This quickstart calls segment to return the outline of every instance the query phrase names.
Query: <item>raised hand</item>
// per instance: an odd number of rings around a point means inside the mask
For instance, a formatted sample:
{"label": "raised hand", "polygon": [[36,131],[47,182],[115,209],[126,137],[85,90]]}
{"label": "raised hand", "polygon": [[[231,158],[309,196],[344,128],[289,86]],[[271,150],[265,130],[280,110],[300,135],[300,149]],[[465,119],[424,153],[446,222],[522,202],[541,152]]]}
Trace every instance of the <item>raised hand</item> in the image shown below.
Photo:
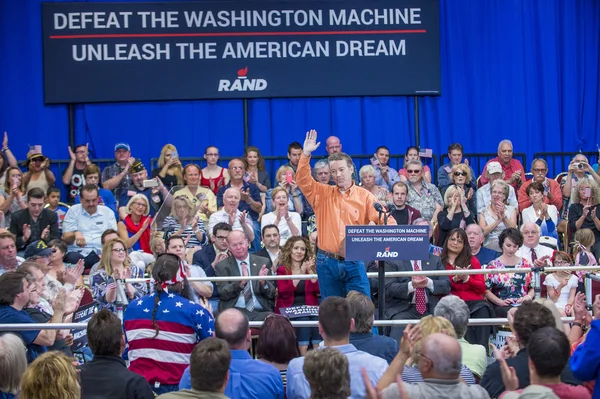
{"label": "raised hand", "polygon": [[145,231],[147,229],[151,222],[151,218],[149,216],[143,223],[141,229],[143,231]]}
{"label": "raised hand", "polygon": [[[267,267],[263,264],[259,272],[259,276],[267,276],[269,271]],[[263,285],[265,284],[265,280],[259,280],[259,282],[262,286]]]}
{"label": "raised hand", "polygon": [[304,142],[303,149],[304,154],[308,156],[319,147],[320,143],[321,142],[317,142],[317,133],[315,130],[311,130],[306,134],[306,138]]}
{"label": "raised hand", "polygon": [[79,278],[84,272],[84,260],[80,259],[74,267],[66,269],[66,270],[62,275],[62,279],[63,283],[75,285]]}
{"label": "raised hand", "polygon": [[69,145],[68,148],[68,149],[70,160],[74,162],[76,161],[76,155],[73,151]]}
{"label": "raised hand", "polygon": [[244,211],[240,213],[239,217],[239,221],[242,226],[245,224],[246,224],[246,219],[247,211]]}
{"label": "raised hand", "polygon": [[43,229],[41,233],[41,238],[46,241],[49,235],[50,229],[50,224]]}
{"label": "raised hand", "polygon": [[65,315],[71,314],[75,312],[79,307],[82,297],[83,297],[85,288],[81,288],[71,292],[66,299],[65,311]]}
{"label": "raised hand", "polygon": [[503,356],[500,354],[498,349],[492,344],[493,351],[496,358],[499,363],[501,370],[502,378],[506,391],[513,391],[518,389],[519,385],[519,381],[514,367],[509,367],[506,362]]}
{"label": "raised hand", "polygon": [[5,130],[3,139],[2,144],[2,148],[4,148],[4,149],[8,148],[8,136],[6,131]]}
{"label": "raised hand", "polygon": [[66,304],[67,298],[66,292],[64,288],[61,288],[52,302],[52,307],[55,313],[64,313],[66,308]]}
{"label": "raised hand", "polygon": [[22,237],[23,237],[23,241],[25,242],[29,241],[29,239],[31,236],[31,226],[28,224],[23,224],[22,228],[23,232]]}

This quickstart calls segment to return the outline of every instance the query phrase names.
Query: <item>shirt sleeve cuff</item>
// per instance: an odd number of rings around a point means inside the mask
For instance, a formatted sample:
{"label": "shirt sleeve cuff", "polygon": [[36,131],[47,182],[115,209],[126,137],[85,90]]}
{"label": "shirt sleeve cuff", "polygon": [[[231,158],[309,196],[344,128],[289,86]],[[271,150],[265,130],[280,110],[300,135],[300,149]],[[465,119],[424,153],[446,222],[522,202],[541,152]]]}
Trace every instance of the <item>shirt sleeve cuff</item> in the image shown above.
{"label": "shirt sleeve cuff", "polygon": [[415,290],[412,284],[412,281],[408,283],[408,293],[410,294],[414,292]]}
{"label": "shirt sleeve cuff", "polygon": [[432,279],[431,278],[427,278],[427,284],[426,288],[430,290],[432,293],[434,289],[434,284]]}

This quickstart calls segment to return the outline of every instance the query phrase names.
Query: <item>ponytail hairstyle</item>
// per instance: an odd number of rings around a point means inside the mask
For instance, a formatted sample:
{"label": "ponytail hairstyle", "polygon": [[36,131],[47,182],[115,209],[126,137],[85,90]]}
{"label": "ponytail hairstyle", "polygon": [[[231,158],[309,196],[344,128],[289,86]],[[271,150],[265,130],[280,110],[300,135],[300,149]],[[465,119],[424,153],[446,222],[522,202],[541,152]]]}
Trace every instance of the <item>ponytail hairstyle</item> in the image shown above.
{"label": "ponytail hairstyle", "polygon": [[153,338],[157,337],[159,333],[159,329],[155,319],[160,300],[160,294],[163,292],[175,292],[187,299],[191,299],[191,295],[188,283],[184,273],[184,265],[176,254],[163,253],[158,256],[152,270],[152,277],[155,283],[154,291],[156,294],[154,308],[152,314],[152,323],[155,330],[155,334]]}

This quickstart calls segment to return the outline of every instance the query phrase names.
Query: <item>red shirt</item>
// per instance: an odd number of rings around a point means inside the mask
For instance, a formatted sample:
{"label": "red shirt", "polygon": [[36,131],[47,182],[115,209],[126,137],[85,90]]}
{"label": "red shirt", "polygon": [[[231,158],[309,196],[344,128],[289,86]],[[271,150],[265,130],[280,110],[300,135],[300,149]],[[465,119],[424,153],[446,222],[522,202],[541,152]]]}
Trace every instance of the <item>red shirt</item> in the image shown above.
{"label": "red shirt", "polygon": [[[275,313],[280,313],[279,309],[291,306],[294,304],[294,295],[296,288],[293,283],[293,280],[276,280],[278,293],[274,309]],[[313,306],[318,306],[318,294],[320,293],[318,282],[313,282],[310,280],[305,280],[305,291],[306,305]],[[282,265],[277,268],[277,275],[291,275],[291,272],[287,271],[286,267]]]}
{"label": "red shirt", "polygon": [[[495,157],[487,162],[483,170],[486,171],[489,162],[499,162],[503,170],[504,174],[504,180],[508,181],[513,174],[514,173],[520,170],[521,172],[521,180],[525,182],[525,172],[521,162],[513,158],[508,164],[505,164],[500,161],[498,157]],[[481,185],[489,183],[489,181],[484,171],[480,179],[480,183]],[[512,185],[516,193],[518,190],[518,186],[516,181],[513,181]]]}
{"label": "red shirt", "polygon": [[[451,291],[450,293],[457,296],[465,301],[476,301],[483,300],[486,289],[485,282],[485,278],[483,274],[477,274],[475,275],[471,275],[466,283],[460,282],[455,282],[452,275],[449,276],[451,284]],[[481,266],[477,258],[473,256],[471,260],[471,269],[481,269]],[[454,270],[454,266],[448,263],[444,266],[448,270]]]}

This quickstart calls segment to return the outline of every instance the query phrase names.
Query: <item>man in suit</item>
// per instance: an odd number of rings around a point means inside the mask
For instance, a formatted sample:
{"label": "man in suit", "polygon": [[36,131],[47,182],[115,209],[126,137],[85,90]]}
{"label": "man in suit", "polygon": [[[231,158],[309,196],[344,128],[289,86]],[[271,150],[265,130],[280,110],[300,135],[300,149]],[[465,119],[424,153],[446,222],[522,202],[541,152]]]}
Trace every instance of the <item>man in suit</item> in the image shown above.
{"label": "man in suit", "polygon": [[[232,308],[236,308],[248,316],[251,321],[264,320],[267,315],[273,312],[276,287],[272,281],[264,280],[243,280],[245,281],[217,282],[220,299],[218,308],[219,312]],[[266,276],[271,274],[272,263],[269,259],[248,254],[249,242],[244,233],[240,231],[234,230],[228,236],[227,241],[231,255],[217,264],[215,269],[217,277],[228,276]]]}
{"label": "man in suit", "polygon": [[[437,303],[441,297],[450,293],[451,286],[448,276],[415,276],[411,277],[401,277],[386,279],[385,295],[386,305],[386,319],[396,320],[401,319],[419,319],[424,316],[432,314]],[[440,257],[429,254],[429,259],[425,261],[418,260],[404,261],[384,261],[385,272],[406,272],[421,271],[444,270]],[[392,326],[390,336],[400,343],[405,326]]]}
{"label": "man in suit", "polygon": [[28,205],[26,209],[22,209],[13,213],[9,229],[16,237],[16,242],[17,250],[22,251],[31,243],[42,239],[47,245],[51,240],[60,238],[58,228],[58,218],[56,213],[48,209],[44,209],[45,201],[45,194],[42,188],[31,188],[27,194]]}
{"label": "man in suit", "polygon": [[260,250],[254,253],[257,256],[267,258],[271,260],[272,264],[277,265],[280,252],[280,235],[279,230],[277,226],[273,224],[269,224],[262,228],[262,242],[264,247]]}

